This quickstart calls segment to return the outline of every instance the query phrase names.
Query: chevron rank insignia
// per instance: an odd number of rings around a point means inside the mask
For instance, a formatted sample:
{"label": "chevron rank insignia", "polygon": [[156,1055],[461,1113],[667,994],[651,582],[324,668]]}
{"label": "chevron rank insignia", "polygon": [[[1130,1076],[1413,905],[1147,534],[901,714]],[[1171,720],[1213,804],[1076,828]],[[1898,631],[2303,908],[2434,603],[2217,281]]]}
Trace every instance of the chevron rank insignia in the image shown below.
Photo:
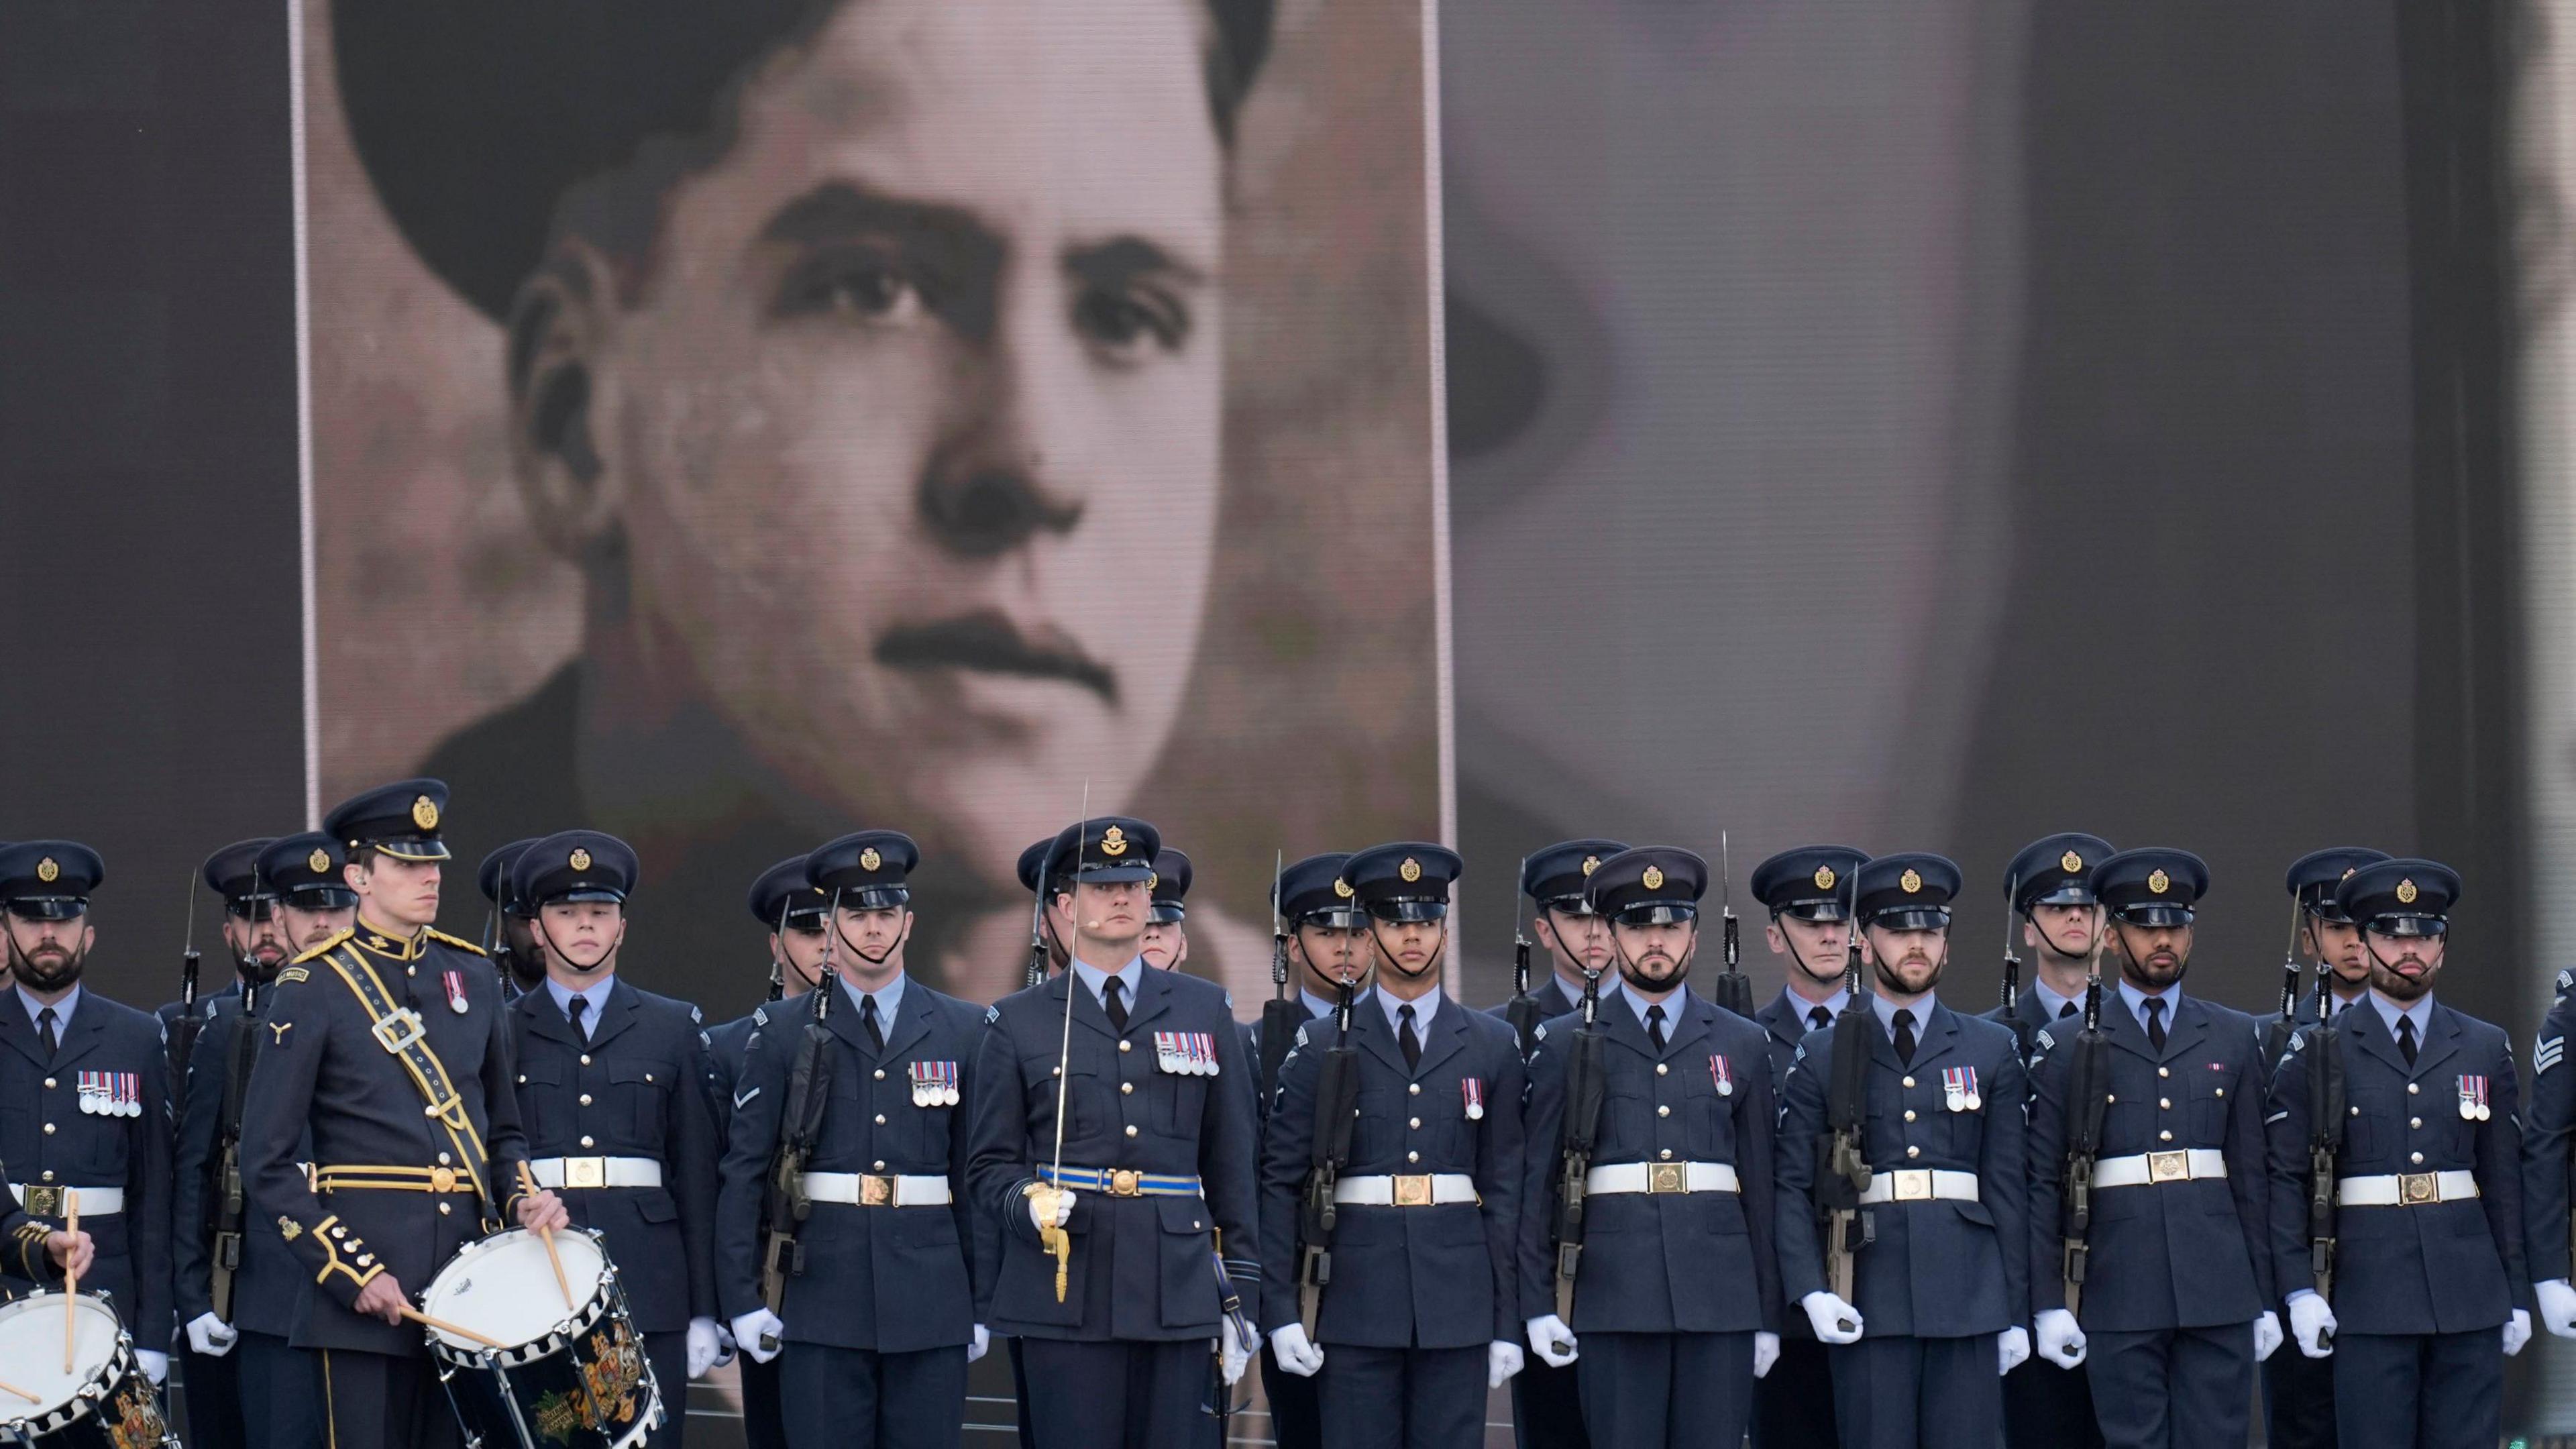
{"label": "chevron rank insignia", "polygon": [[2534,1049],[2535,1075],[2544,1074],[2558,1064],[2563,1054],[2564,1035],[2536,1039]]}

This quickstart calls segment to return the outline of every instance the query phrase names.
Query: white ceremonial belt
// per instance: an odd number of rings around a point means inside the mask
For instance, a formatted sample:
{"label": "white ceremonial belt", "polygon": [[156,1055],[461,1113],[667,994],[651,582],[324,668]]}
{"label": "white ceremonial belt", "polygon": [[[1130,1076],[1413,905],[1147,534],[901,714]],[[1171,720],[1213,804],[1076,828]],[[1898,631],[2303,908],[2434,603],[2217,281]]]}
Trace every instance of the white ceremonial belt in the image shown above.
{"label": "white ceremonial belt", "polygon": [[125,1190],[120,1187],[65,1186],[48,1184],[31,1185],[11,1183],[7,1189],[26,1211],[33,1216],[60,1220],[66,1218],[67,1195],[83,1216],[103,1216],[123,1213],[125,1205]]}
{"label": "white ceremonial belt", "polygon": [[861,1174],[833,1172],[808,1172],[802,1175],[806,1193],[811,1201],[862,1206],[946,1206],[954,1201],[950,1183],[945,1176]]}
{"label": "white ceremonial belt", "polygon": [[1335,1184],[1334,1201],[1337,1205],[1390,1206],[1420,1206],[1480,1203],[1472,1177],[1464,1174],[1442,1173],[1438,1174],[1373,1175],[1339,1178]]}
{"label": "white ceremonial belt", "polygon": [[662,1164],[656,1159],[628,1157],[584,1156],[533,1159],[528,1166],[539,1187],[547,1189],[656,1188],[663,1186]]}
{"label": "white ceremonial belt", "polygon": [[1934,1169],[1903,1169],[1890,1172],[1874,1173],[1867,1188],[1859,1194],[1857,1201],[1862,1205],[1938,1199],[1976,1201],[1980,1198],[1978,1178],[1974,1173]]}
{"label": "white ceremonial belt", "polygon": [[1607,1165],[1590,1169],[1584,1178],[1587,1195],[1618,1194],[1654,1194],[1711,1192],[1740,1193],[1740,1182],[1735,1168],[1728,1163],[1690,1162],[1643,1162]]}
{"label": "white ceremonial belt", "polygon": [[2342,1206],[2408,1206],[2477,1199],[2482,1195],[2473,1171],[2448,1170],[2439,1172],[2353,1176],[2338,1180],[2337,1199]]}
{"label": "white ceremonial belt", "polygon": [[2183,1149],[2101,1159],[2095,1163],[2091,1185],[2097,1189],[2226,1177],[2224,1153],[2214,1149]]}

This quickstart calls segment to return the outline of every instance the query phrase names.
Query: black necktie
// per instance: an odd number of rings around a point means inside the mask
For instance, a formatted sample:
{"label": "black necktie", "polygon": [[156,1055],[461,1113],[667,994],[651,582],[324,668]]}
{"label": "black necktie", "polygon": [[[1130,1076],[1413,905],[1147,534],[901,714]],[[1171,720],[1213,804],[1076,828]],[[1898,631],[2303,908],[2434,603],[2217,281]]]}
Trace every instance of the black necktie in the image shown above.
{"label": "black necktie", "polygon": [[54,1008],[46,1007],[41,1010],[38,1017],[39,1036],[48,1060],[56,1053],[58,1042],[56,1027],[57,1014]]}
{"label": "black necktie", "polygon": [[569,1020],[584,1042],[588,1041],[590,1035],[587,1022],[587,1015],[589,1003],[586,997],[579,995],[574,995],[568,1004]]}
{"label": "black necktie", "polygon": [[1808,1024],[1811,1030],[1822,1030],[1830,1024],[1833,1015],[1827,1009],[1819,1005],[1812,1007],[1807,1015]]}
{"label": "black necktie", "polygon": [[1128,1020],[1127,1008],[1124,1002],[1124,984],[1118,977],[1109,977],[1104,981],[1103,994],[1106,1013],[1116,1032],[1123,1034]]}
{"label": "black necktie", "polygon": [[2078,1009],[2076,1003],[2070,1000],[2062,1003],[2057,1015],[2061,1019],[2076,1015]]}
{"label": "black necktie", "polygon": [[2159,997],[2147,997],[2143,1003],[2147,1016],[2146,1030],[2151,1046],[2160,1053],[2164,1050],[2166,1042],[2166,1031],[2163,1021],[2163,1011],[2166,1003]]}
{"label": "black necktie", "polygon": [[1893,1043],[1901,1062],[1910,1067],[1917,1045],[1914,1029],[1915,1016],[1909,1009],[1897,1009],[1893,1015],[1895,1030]]}
{"label": "black necktie", "polygon": [[2413,1019],[2408,1016],[2401,1016],[2398,1026],[2398,1045],[2401,1053],[2410,1069],[2417,1061],[2418,1050]]}
{"label": "black necktie", "polygon": [[[861,995],[862,1028],[875,1051],[882,1052],[885,1044],[876,1004],[872,995]],[[1123,1011],[1118,1015],[1123,1028]]]}
{"label": "black necktie", "polygon": [[1422,1053],[1422,1046],[1415,1024],[1416,1014],[1414,1005],[1406,1004],[1399,1008],[1400,1027],[1399,1032],[1399,1043],[1409,1069],[1418,1066]]}
{"label": "black necktie", "polygon": [[1665,1009],[1659,1004],[1649,1006],[1646,1015],[1647,1034],[1657,1054],[1661,1054],[1666,1045],[1665,1022]]}

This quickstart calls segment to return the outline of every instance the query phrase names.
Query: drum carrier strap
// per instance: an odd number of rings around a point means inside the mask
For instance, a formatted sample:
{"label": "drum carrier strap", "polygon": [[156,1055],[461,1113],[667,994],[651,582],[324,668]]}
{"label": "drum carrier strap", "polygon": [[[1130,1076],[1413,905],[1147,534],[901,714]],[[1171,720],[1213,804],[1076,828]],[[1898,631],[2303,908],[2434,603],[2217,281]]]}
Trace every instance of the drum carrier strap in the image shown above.
{"label": "drum carrier strap", "polygon": [[424,1021],[416,1009],[396,1005],[373,966],[352,945],[325,957],[371,1019],[370,1033],[381,1047],[400,1062],[425,1104],[425,1114],[446,1132],[475,1191],[485,1233],[498,1231],[502,1222],[497,1198],[488,1179],[488,1158],[483,1144],[443,1064],[426,1042]]}

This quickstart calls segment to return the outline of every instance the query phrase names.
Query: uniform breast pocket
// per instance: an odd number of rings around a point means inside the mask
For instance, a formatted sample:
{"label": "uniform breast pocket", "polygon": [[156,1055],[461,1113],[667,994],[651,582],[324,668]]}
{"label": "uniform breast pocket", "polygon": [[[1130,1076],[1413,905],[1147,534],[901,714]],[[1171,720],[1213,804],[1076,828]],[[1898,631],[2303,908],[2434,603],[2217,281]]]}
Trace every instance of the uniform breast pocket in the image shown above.
{"label": "uniform breast pocket", "polygon": [[1057,1078],[1057,1059],[1052,1054],[1021,1058],[1024,1095],[1033,1136],[1051,1135],[1060,1093],[1065,1110],[1065,1134],[1069,1139],[1107,1130],[1104,1105],[1099,1099],[1103,1090],[1099,1077],[1091,1067],[1077,1058],[1061,1085]]}
{"label": "uniform breast pocket", "polygon": [[518,1101],[524,1126],[531,1139],[532,1148],[559,1149],[572,1128],[572,1116],[566,1093],[564,1069],[559,1063],[541,1058],[521,1062],[516,1076]]}
{"label": "uniform breast pocket", "polygon": [[2194,1063],[2188,1082],[2191,1115],[2190,1130],[2196,1143],[2213,1144],[2224,1139],[2231,1103],[2227,1086],[2229,1075],[2212,1069],[2205,1063]]}
{"label": "uniform breast pocket", "polygon": [[1156,1099],[1155,1122],[1158,1130],[1168,1135],[1192,1133],[1202,1119],[1211,1079],[1202,1076],[1157,1072],[1158,1081],[1150,1083]]}
{"label": "uniform breast pocket", "polygon": [[637,1144],[656,1144],[664,1138],[669,1089],[677,1074],[667,1062],[611,1062],[608,1067],[609,1085],[619,1104],[619,1114]]}

